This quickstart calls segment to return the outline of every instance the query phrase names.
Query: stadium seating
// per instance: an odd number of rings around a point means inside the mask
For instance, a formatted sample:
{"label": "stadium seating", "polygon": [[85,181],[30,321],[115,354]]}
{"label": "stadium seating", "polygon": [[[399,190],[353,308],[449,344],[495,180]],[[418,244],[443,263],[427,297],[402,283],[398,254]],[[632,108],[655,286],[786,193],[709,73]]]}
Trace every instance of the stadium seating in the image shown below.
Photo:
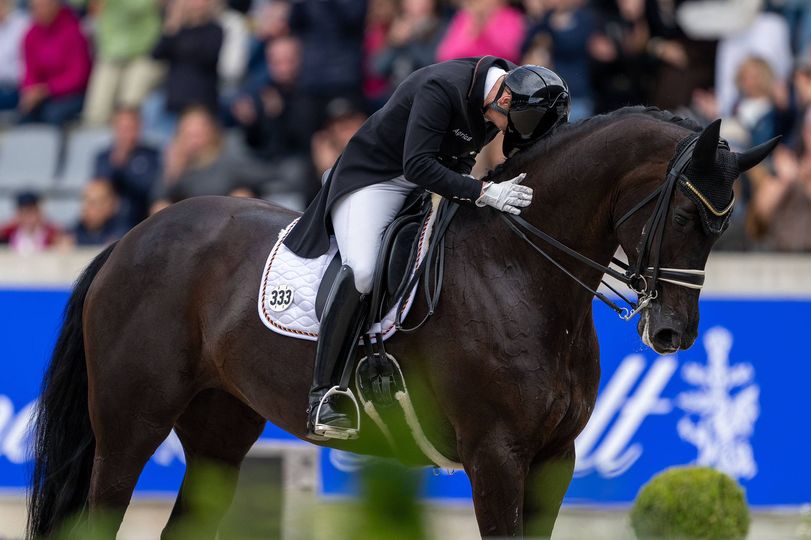
{"label": "stadium seating", "polygon": [[5,195],[0,195],[0,224],[6,223],[12,219],[14,215],[15,211],[15,199],[11,196]]}
{"label": "stadium seating", "polygon": [[25,125],[14,127],[0,136],[0,190],[8,194],[24,190],[45,191],[52,187],[58,163],[60,150],[60,133],[57,128],[43,125]]}
{"label": "stadium seating", "polygon": [[70,132],[66,140],[63,166],[55,187],[60,192],[79,194],[93,174],[94,159],[98,152],[109,146],[112,140],[112,133],[108,128],[80,127]]}
{"label": "stadium seating", "polygon": [[49,221],[61,228],[68,228],[76,224],[79,218],[81,207],[81,198],[74,196],[63,197],[59,196],[50,196],[45,199],[42,205],[44,214]]}

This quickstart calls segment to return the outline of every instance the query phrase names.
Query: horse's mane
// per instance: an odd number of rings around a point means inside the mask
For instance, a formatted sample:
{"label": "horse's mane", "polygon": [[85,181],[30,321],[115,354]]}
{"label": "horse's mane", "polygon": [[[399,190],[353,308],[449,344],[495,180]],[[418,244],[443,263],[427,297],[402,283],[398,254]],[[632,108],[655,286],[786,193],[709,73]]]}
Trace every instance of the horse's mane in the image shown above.
{"label": "horse's mane", "polygon": [[556,146],[566,139],[573,138],[587,131],[592,131],[618,120],[637,115],[680,126],[694,132],[700,131],[703,127],[692,119],[681,117],[667,110],[661,110],[655,107],[637,106],[629,106],[604,114],[591,117],[572,123],[562,125],[554,129],[550,135],[533,143],[490,171],[483,180],[487,181],[495,179],[505,173],[517,170],[523,170],[527,163],[535,161],[552,147]]}

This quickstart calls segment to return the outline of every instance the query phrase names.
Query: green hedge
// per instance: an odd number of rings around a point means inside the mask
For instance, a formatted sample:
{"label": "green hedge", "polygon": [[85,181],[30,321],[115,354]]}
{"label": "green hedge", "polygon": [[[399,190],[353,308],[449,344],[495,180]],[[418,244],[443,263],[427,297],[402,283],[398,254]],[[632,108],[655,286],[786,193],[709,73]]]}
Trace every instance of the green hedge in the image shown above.
{"label": "green hedge", "polygon": [[630,516],[633,529],[638,539],[681,539],[736,540],[745,538],[749,530],[750,517],[743,490],[733,479],[722,473],[706,467],[674,467],[655,476],[640,490]]}

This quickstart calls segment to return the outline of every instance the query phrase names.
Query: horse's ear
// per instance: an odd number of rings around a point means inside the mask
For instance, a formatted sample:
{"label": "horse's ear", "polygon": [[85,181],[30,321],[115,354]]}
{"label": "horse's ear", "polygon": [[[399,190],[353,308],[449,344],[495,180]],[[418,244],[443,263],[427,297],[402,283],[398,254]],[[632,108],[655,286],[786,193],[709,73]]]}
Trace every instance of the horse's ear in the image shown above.
{"label": "horse's ear", "polygon": [[735,153],[740,171],[740,172],[744,172],[750,169],[759,163],[768,156],[781,140],[782,136],[777,136],[777,137],[741,153]]}
{"label": "horse's ear", "polygon": [[715,161],[719,141],[720,133],[721,119],[717,119],[706,127],[699,136],[697,143],[692,155],[691,161],[695,170],[706,171],[711,169]]}

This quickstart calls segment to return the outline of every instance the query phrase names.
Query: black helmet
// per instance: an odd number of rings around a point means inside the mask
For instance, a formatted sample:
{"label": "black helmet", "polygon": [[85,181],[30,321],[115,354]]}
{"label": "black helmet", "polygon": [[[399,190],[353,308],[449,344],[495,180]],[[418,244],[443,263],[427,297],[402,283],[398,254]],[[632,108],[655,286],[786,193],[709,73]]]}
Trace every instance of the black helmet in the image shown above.
{"label": "black helmet", "polygon": [[567,122],[570,108],[570,97],[568,87],[564,80],[552,70],[537,65],[525,65],[510,71],[506,76],[496,98],[497,102],[505,87],[509,89],[512,95],[510,108],[506,111],[494,102],[490,107],[507,115],[508,123],[504,138],[503,151],[506,157],[544,136],[558,124]]}

